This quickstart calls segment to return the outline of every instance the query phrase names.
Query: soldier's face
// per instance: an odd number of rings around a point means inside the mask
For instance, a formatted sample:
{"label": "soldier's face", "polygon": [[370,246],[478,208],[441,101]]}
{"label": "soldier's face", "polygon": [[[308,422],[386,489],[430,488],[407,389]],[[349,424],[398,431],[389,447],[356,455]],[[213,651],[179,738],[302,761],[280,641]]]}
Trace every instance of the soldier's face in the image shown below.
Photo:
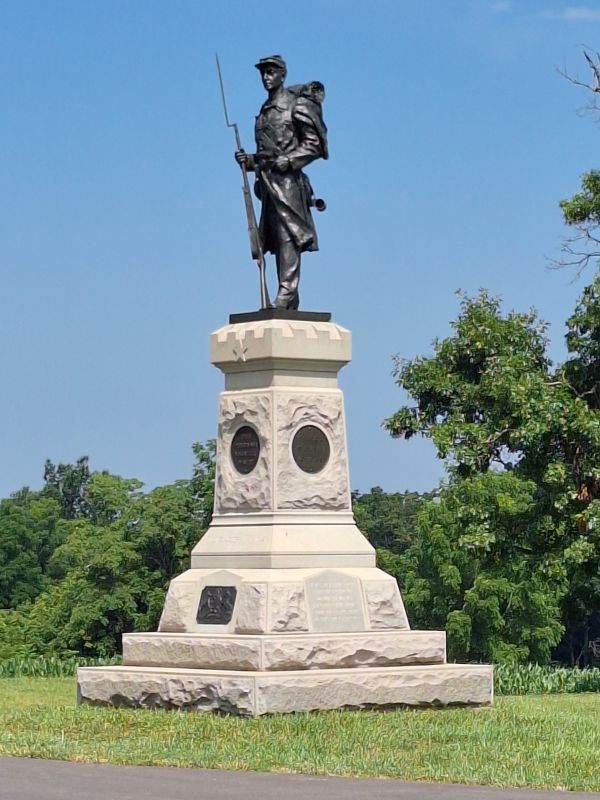
{"label": "soldier's face", "polygon": [[279,88],[283,84],[284,78],[284,73],[282,69],[276,66],[266,66],[261,73],[261,77],[264,88],[268,91]]}

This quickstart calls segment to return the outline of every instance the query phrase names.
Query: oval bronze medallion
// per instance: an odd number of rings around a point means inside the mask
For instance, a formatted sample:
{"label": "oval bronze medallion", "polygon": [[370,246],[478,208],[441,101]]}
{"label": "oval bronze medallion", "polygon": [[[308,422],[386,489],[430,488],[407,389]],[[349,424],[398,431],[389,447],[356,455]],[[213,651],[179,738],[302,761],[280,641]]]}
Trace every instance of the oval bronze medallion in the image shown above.
{"label": "oval bronze medallion", "polygon": [[240,474],[248,474],[254,469],[258,461],[260,453],[260,443],[259,438],[254,429],[249,426],[242,426],[236,431],[231,444],[231,458],[235,468]]}
{"label": "oval bronze medallion", "polygon": [[295,435],[292,442],[292,453],[294,460],[300,469],[308,473],[313,474],[320,472],[326,465],[329,459],[330,453],[330,445],[327,437],[320,428],[313,425],[305,425],[298,430]]}

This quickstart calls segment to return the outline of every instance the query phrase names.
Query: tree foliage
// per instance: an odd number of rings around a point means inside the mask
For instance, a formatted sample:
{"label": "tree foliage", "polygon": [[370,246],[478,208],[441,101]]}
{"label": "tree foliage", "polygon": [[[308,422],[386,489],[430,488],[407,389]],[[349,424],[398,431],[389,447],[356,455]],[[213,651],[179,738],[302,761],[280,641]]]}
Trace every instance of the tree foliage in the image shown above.
{"label": "tree foliage", "polygon": [[[546,353],[545,325],[539,321],[534,313],[501,315],[499,301],[483,291],[476,299],[462,298],[460,317],[452,324],[454,335],[434,343],[434,357],[404,361],[396,358],[395,371],[396,382],[418,401],[416,406],[402,408],[384,423],[392,436],[408,438],[416,434],[428,435],[436,446],[440,458],[448,459],[452,471],[463,478],[487,470],[491,465],[508,466],[515,454],[521,458],[524,428],[539,416],[540,409],[549,402],[548,361]],[[534,435],[535,423],[529,434]]]}
{"label": "tree foliage", "polygon": [[567,238],[562,245],[563,257],[556,263],[560,266],[571,266],[576,268],[579,273],[591,262],[597,262],[600,258],[600,171],[592,170],[581,175],[581,189],[570,198],[561,200],[560,205],[564,220],[574,231],[573,235]]}
{"label": "tree foliage", "polygon": [[439,501],[427,503],[419,518],[418,536],[400,564],[405,601],[411,613],[412,624],[418,627],[447,629],[450,659],[502,662],[547,661],[561,636],[560,603],[566,588],[566,572],[560,558],[537,545],[547,537],[552,523],[548,517],[536,514],[535,485],[509,472],[489,472],[453,482],[442,492]]}
{"label": "tree foliage", "polygon": [[44,494],[59,501],[62,517],[68,519],[87,516],[87,505],[86,488],[91,476],[89,468],[89,457],[81,457],[74,465],[60,463],[56,465],[49,460],[46,461],[44,469]]}
{"label": "tree foliage", "polygon": [[564,375],[574,392],[587,403],[589,407],[596,410],[600,408],[600,275],[596,275],[592,283],[584,289],[581,299],[572,315],[567,321],[566,342],[569,356],[564,365]]}
{"label": "tree foliage", "polygon": [[421,495],[414,492],[386,493],[379,487],[374,487],[367,493],[353,492],[353,510],[357,525],[376,548],[384,548],[400,554],[409,546],[413,539],[418,514],[427,495]]}
{"label": "tree foliage", "polygon": [[431,439],[448,466],[449,480],[436,503],[428,503],[419,520],[419,536],[401,564],[409,609],[415,618],[448,629],[451,652],[462,657],[547,660],[562,631],[585,623],[593,609],[600,607],[598,491],[600,484],[600,414],[598,407],[599,278],[594,279],[567,325],[568,360],[554,369],[547,354],[546,326],[534,312],[502,314],[499,301],[482,292],[475,298],[463,297],[452,335],[434,343],[434,356],[396,362],[396,381],[417,403],[400,409],[384,423],[394,437],[422,435]]}
{"label": "tree foliage", "polygon": [[[556,266],[576,267],[579,275],[590,263],[598,265],[600,261],[600,171],[593,169],[581,175],[581,189],[571,197],[560,202],[564,220],[575,232],[564,241],[562,247],[563,257],[555,261]],[[572,76],[565,72],[560,72],[567,80],[586,91],[589,100],[582,111],[600,120],[600,107],[597,100],[600,89],[600,54],[588,52],[584,49],[583,54],[591,74],[591,80],[581,80]]]}
{"label": "tree foliage", "polygon": [[192,478],[143,493],[141,482],[104,472],[91,472],[87,458],[79,459],[74,465],[45,463],[45,485],[39,493],[23,490],[0,504],[0,609],[0,658],[9,650],[13,654],[48,653],[77,653],[94,656],[107,656],[118,652],[123,631],[156,629],[170,579],[188,568],[190,551],[207,528],[212,510],[214,470],[214,442],[206,445],[193,445],[196,458]]}
{"label": "tree foliage", "polygon": [[61,539],[59,522],[60,510],[58,503],[51,498],[25,490],[9,498],[0,501],[0,608],[14,608],[20,604],[35,598],[47,584],[47,566],[52,553]]}

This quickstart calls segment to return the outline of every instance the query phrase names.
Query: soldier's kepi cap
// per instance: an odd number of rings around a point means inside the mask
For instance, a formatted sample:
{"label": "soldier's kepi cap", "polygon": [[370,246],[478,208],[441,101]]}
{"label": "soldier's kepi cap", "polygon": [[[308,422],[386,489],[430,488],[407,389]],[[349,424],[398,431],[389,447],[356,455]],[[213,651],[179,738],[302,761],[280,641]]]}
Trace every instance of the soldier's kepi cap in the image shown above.
{"label": "soldier's kepi cap", "polygon": [[272,55],[267,57],[261,58],[255,65],[256,68],[261,71],[268,66],[275,66],[281,69],[285,72],[287,71],[287,67],[285,62],[283,58],[279,55]]}

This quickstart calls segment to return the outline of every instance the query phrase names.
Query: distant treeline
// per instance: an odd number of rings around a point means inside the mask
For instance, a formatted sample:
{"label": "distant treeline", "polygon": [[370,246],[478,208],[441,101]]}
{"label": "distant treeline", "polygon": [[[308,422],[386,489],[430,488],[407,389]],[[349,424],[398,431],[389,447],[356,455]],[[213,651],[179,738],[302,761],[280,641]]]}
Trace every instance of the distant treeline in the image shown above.
{"label": "distant treeline", "polygon": [[0,502],[0,610],[0,659],[41,655],[108,657],[120,651],[121,634],[126,631],[156,629],[170,579],[189,567],[190,550],[207,528],[212,512],[214,473],[214,444],[194,445],[195,463],[192,477],[143,493],[141,481],[90,470],[87,457],[79,459],[76,464],[45,464],[43,489],[34,492],[26,488]]}

